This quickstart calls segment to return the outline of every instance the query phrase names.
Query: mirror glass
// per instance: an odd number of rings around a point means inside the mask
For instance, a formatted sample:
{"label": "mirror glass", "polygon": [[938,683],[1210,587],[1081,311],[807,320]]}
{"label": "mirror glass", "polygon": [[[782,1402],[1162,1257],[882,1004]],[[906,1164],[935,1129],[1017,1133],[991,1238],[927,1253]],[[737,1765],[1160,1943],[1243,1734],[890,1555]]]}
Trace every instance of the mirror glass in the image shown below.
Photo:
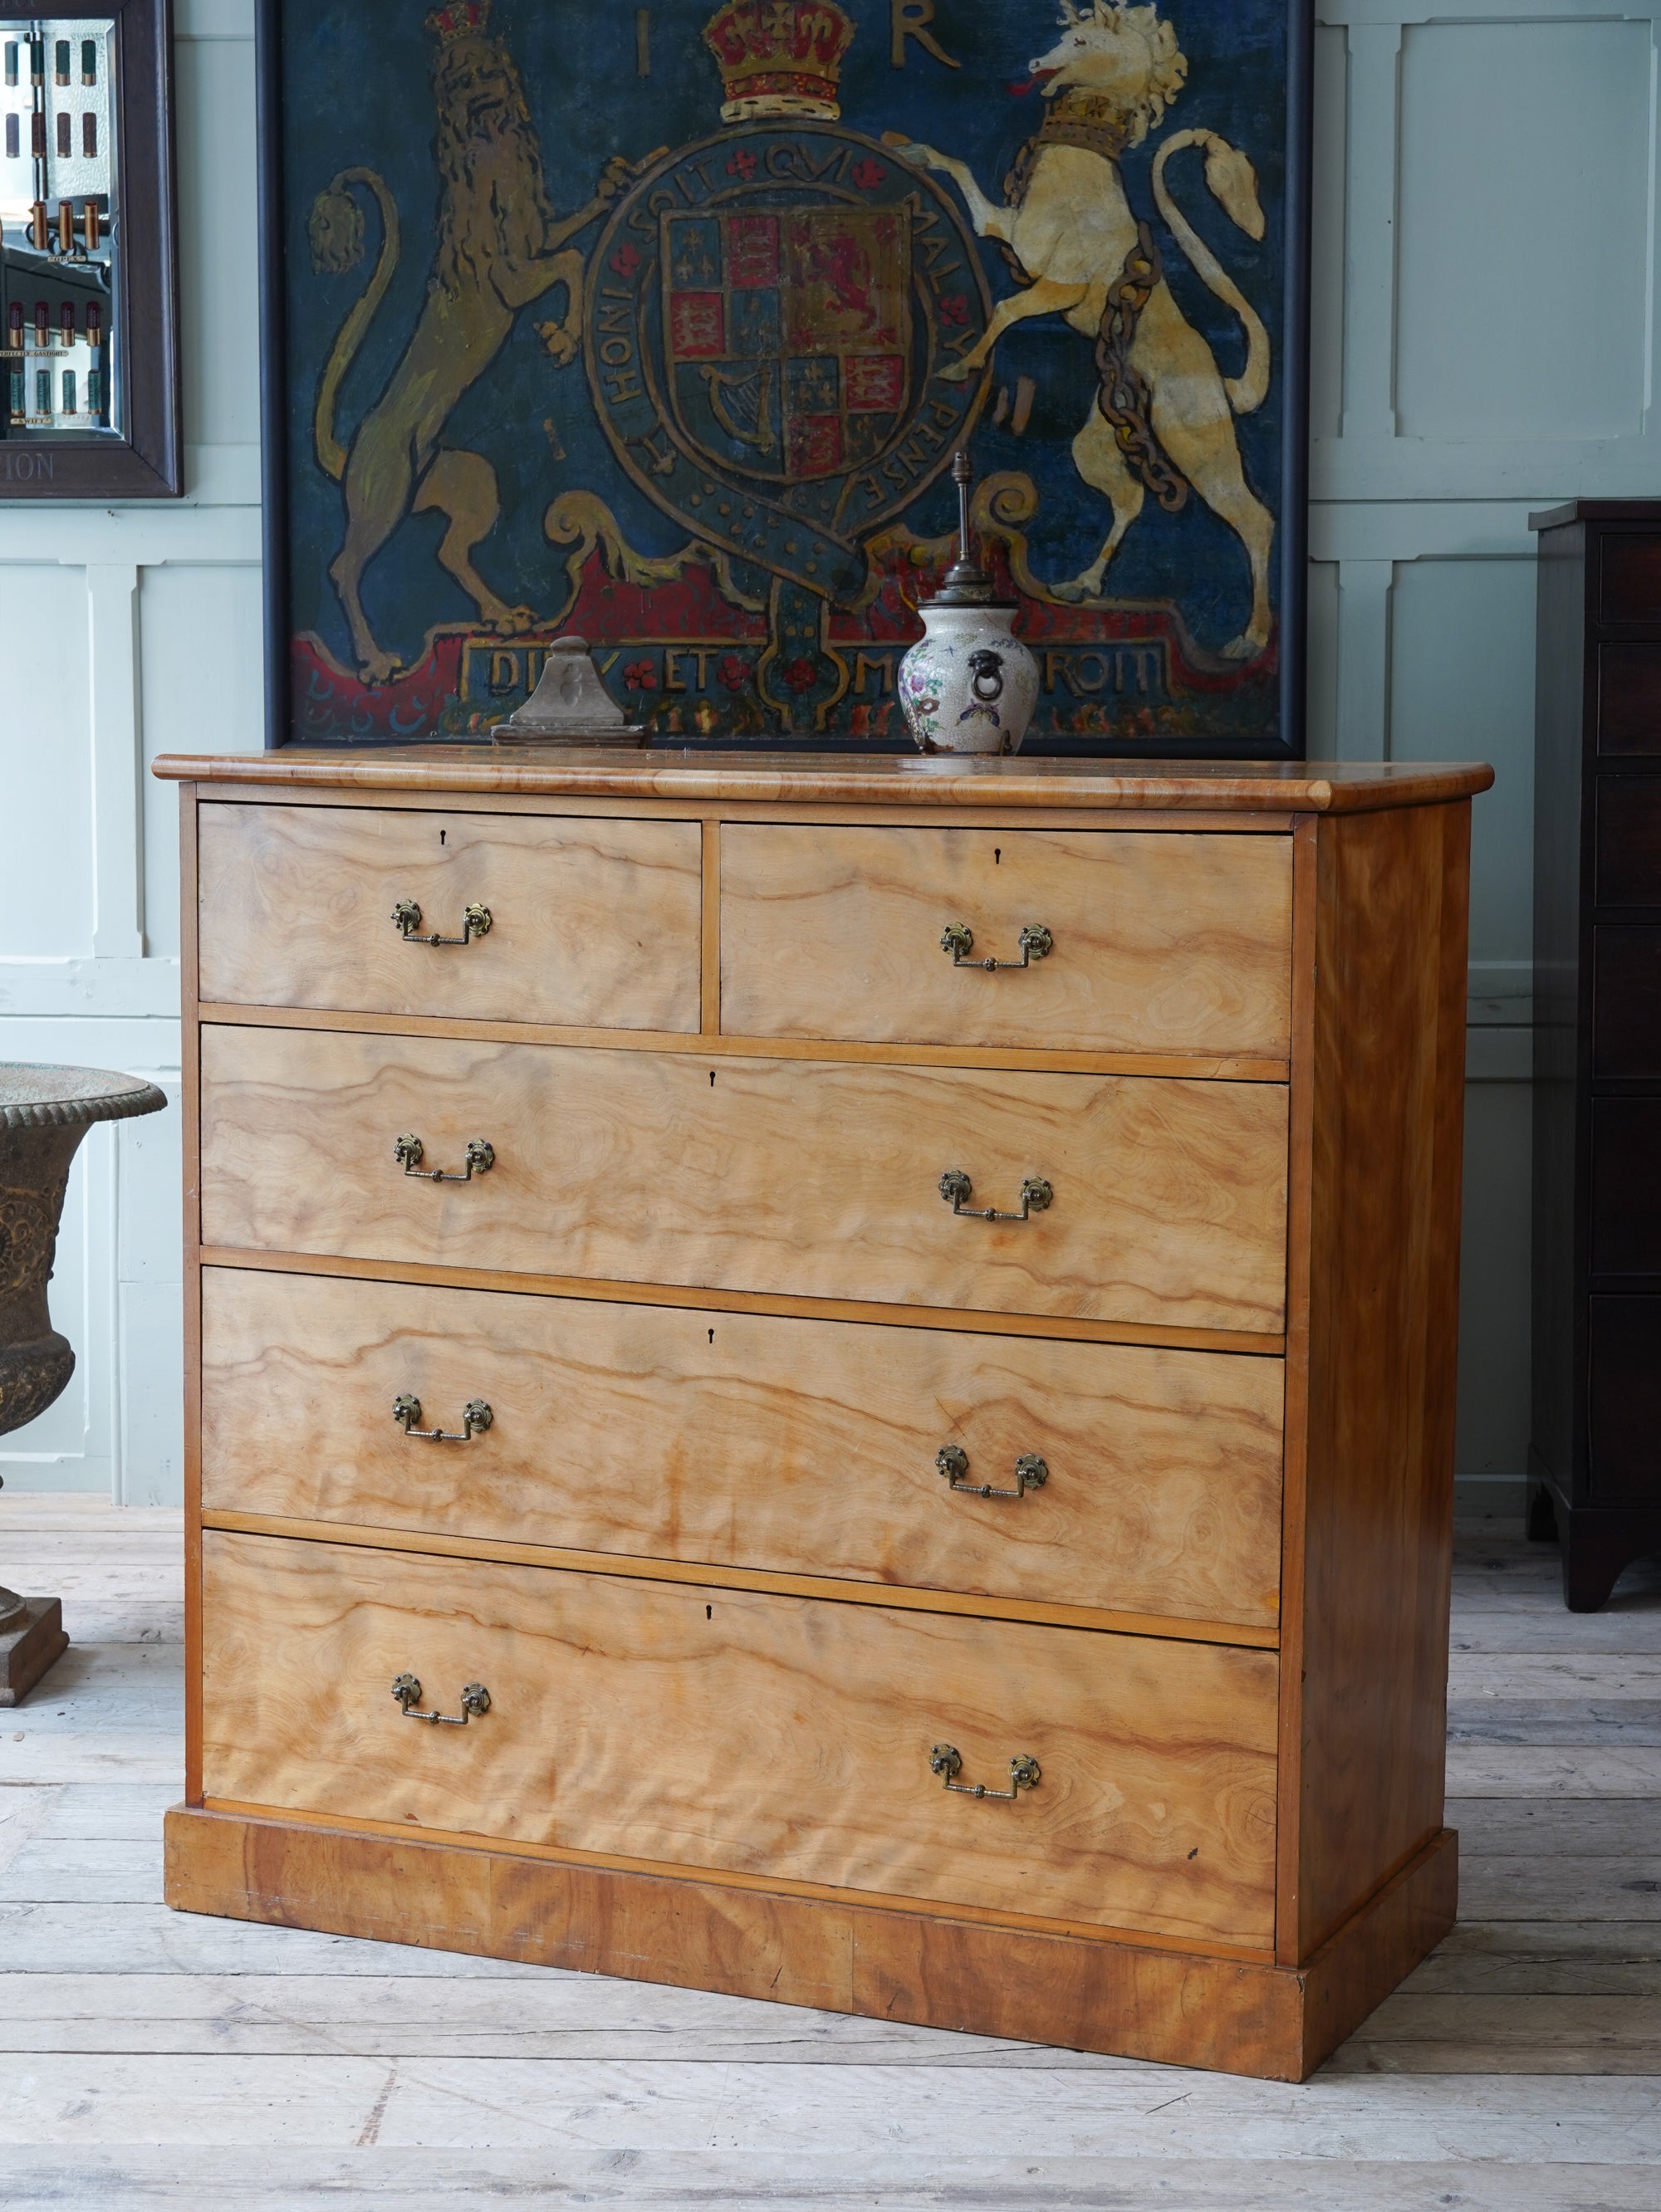
{"label": "mirror glass", "polygon": [[0,434],[10,440],[122,435],[122,397],[115,341],[119,301],[120,212],[112,77],[115,52],[113,18],[0,15]]}

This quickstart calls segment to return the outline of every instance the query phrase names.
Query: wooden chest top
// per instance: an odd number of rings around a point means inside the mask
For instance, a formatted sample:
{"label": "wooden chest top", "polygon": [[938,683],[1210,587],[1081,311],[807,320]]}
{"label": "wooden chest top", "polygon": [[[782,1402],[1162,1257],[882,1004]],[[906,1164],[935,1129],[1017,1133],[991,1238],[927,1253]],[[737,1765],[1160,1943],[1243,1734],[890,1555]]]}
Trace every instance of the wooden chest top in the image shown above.
{"label": "wooden chest top", "polygon": [[292,747],[258,755],[161,756],[152,771],[161,779],[382,792],[433,791],[652,800],[820,804],[871,807],[1139,809],[1237,812],[1348,813],[1470,796],[1492,786],[1493,770],[1482,763],[1166,762],[693,751],[633,754],[560,749],[540,751],[457,745],[356,751]]}

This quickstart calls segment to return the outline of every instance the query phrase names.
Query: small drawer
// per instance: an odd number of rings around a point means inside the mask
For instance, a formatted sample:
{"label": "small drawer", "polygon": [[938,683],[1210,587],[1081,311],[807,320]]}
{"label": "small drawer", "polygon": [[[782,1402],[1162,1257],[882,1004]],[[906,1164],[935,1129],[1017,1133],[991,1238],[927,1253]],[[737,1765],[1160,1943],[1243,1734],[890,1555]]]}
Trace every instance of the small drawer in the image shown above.
{"label": "small drawer", "polygon": [[729,1035],[1284,1059],[1290,1050],[1292,841],[1285,836],[813,827],[739,823],[722,826],[721,899],[721,1025]]}
{"label": "small drawer", "polygon": [[1601,537],[1599,588],[1599,618],[1603,624],[1661,626],[1661,534],[1652,532],[1604,531]]}
{"label": "small drawer", "polygon": [[1158,1078],[938,1069],[493,1043],[208,1024],[202,1034],[202,1224],[205,1243],[508,1272],[1279,1334],[1285,1321],[1288,1094],[1282,1085]]}
{"label": "small drawer", "polygon": [[1593,1074],[1608,1079],[1661,1077],[1661,926],[1621,926],[1602,924],[1594,932]]}
{"label": "small drawer", "polygon": [[1591,1270],[1596,1275],[1661,1273],[1661,1099],[1602,1097],[1591,1102]]}
{"label": "small drawer", "polygon": [[1609,906],[1661,906],[1661,778],[1605,775],[1597,781],[1597,901]]}
{"label": "small drawer", "polygon": [[701,829],[692,822],[210,803],[199,809],[198,927],[201,996],[204,1001],[628,1030],[696,1030],[700,1025]]}
{"label": "small drawer", "polygon": [[1591,1496],[1594,1503],[1634,1503],[1661,1506],[1661,1296],[1594,1296],[1588,1301],[1590,1345],[1589,1467]]}
{"label": "small drawer", "polygon": [[[1277,1658],[1267,1651],[210,1531],[204,1546],[203,1777],[209,1798],[853,1890],[1256,1947],[1273,1941]],[[1002,1803],[966,1794],[977,1785],[1015,1795]],[[435,1711],[465,1726],[441,1726],[413,1716]],[[411,1713],[392,1695],[401,1676]]]}
{"label": "small drawer", "polygon": [[951,1591],[1272,1628],[1279,1616],[1283,1373],[1277,1359],[209,1268],[203,1282],[204,1499],[210,1509]]}
{"label": "small drawer", "polygon": [[1598,684],[1597,753],[1606,757],[1661,757],[1661,644],[1605,644],[1597,648]]}

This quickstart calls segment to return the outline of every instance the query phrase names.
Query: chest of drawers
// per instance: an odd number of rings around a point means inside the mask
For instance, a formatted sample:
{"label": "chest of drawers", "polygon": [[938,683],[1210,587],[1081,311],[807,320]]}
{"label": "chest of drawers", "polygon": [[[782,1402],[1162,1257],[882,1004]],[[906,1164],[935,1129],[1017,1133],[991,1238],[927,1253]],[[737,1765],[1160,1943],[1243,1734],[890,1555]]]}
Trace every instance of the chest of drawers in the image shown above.
{"label": "chest of drawers", "polygon": [[1532,1266],[1533,1279],[1530,1534],[1560,1540],[1565,1601],[1573,1610],[1598,1609],[1628,1564],[1661,1551],[1661,1460],[1655,1442],[1661,1399],[1661,501],[1583,501],[1531,518],[1540,534],[1536,663]]}
{"label": "chest of drawers", "polygon": [[1306,2075],[1451,1924],[1457,1865],[1443,1796],[1469,799],[1487,770],[551,755],[435,750],[160,762],[184,787],[190,1501],[188,1795],[167,1820],[167,1898],[174,1905],[1289,2079]]}

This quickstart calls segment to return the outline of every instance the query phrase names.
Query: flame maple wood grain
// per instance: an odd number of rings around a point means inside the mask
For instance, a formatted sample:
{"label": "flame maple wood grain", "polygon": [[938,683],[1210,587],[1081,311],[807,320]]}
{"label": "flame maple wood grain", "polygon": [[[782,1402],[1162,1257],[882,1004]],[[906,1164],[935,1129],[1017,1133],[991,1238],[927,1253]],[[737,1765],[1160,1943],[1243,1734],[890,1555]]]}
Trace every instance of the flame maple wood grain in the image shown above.
{"label": "flame maple wood grain", "polygon": [[[1129,1613],[1272,1626],[1278,1618],[1282,1373],[1277,1359],[1008,1338],[211,1268],[204,1273],[203,1413],[209,1509],[1028,1599]],[[934,1462],[946,1444],[968,1452],[970,1482],[1013,1488],[1019,1454],[1041,1455],[1049,1480],[1018,1499],[983,1499],[949,1489]],[[393,1398],[406,1390],[420,1398],[423,1425],[457,1431],[469,1399],[490,1405],[492,1425],[464,1446],[411,1439],[391,1417]]]}
{"label": "flame maple wood grain", "polygon": [[[1287,1095],[1279,1085],[733,1059],[707,1067],[693,1057],[213,1026],[203,1032],[203,1240],[209,1244],[796,1294],[1234,1330],[1282,1328],[1286,1263]],[[972,1176],[975,1205],[1017,1207],[1024,1177],[1049,1179],[1055,1203],[1025,1221],[992,1223],[955,1216],[937,1186],[951,1167]],[[467,1183],[432,1184],[402,1173],[392,1149],[402,1131],[423,1139],[425,1166],[459,1170],[472,1138],[494,1146],[496,1166]]]}
{"label": "flame maple wood grain", "polygon": [[461,744],[346,750],[283,746],[263,755],[160,756],[150,771],[160,777],[255,786],[308,786],[355,791],[479,793],[722,802],[761,805],[793,802],[955,810],[966,806],[1088,807],[1115,811],[1350,811],[1442,802],[1489,788],[1494,770],[1481,763],[1178,761],[778,754],[749,749],[728,753],[498,749]]}
{"label": "flame maple wood grain", "polygon": [[[691,822],[210,803],[200,808],[200,951],[202,996],[230,1003],[649,1030],[697,1030],[700,1015],[700,825]],[[420,905],[422,933],[460,935],[467,906],[482,902],[493,918],[489,933],[459,946],[405,943],[392,918],[395,903],[407,897]]]}
{"label": "flame maple wood grain", "polygon": [[[192,1805],[169,1818],[171,1903],[1297,2080],[1426,1954],[1453,1916],[1456,1842],[1441,1826],[1468,796],[1492,781],[1483,768],[495,755],[444,749],[167,764],[220,777],[186,811],[390,816],[385,850],[464,817],[522,857],[557,818],[579,842],[666,829],[702,844],[686,996],[636,1022],[629,962],[605,1006],[308,1006],[293,944],[265,1007],[186,989],[186,1085],[200,1053],[201,1215],[186,1224],[208,1339],[195,1368],[208,1492],[203,1589],[192,1585]],[[1050,963],[995,975],[953,972],[938,939],[948,919],[1006,957],[1027,921],[1056,933]],[[933,1463],[951,1440],[985,1480],[1034,1448],[1051,1479],[1018,1503],[953,1496]],[[974,1178],[974,1205],[1015,1206],[1024,1176],[1048,1176],[1056,1203],[1023,1224],[957,1220],[936,1193],[945,1167]],[[992,1789],[1023,1751],[1043,1776],[1016,1804],[947,1796],[926,1762],[942,1740]],[[482,1679],[497,1702],[465,1730],[403,1720],[388,1690],[409,1668],[441,1711]],[[404,1438],[389,1410],[403,1388],[447,1427],[480,1395],[496,1421],[465,1447]],[[446,1169],[483,1136],[498,1164],[466,1187],[403,1177],[391,1143],[410,1129]],[[609,960],[640,917],[611,905],[595,921]]]}
{"label": "flame maple wood grain", "polygon": [[1313,967],[1307,1429],[1302,1501],[1299,1950],[1305,1956],[1442,1826],[1454,1466],[1470,808],[1467,803],[1319,825]]}
{"label": "flame maple wood grain", "polygon": [[781,2002],[1275,2079],[1304,2081],[1450,1929],[1457,1904],[1457,1838],[1445,1830],[1300,1969],[1078,1935],[1040,1934],[945,1914],[529,1856],[465,1844],[178,1806],[166,1816],[166,1899],[174,1908],[691,1988],[716,1990]]}
{"label": "flame maple wood grain", "polygon": [[[204,1783],[207,1796],[812,1882],[1261,1947],[1273,1939],[1276,1659],[1262,1651],[359,1549],[208,1531],[204,1538]],[[964,1782],[1007,1789],[1013,1755],[1037,1759],[1042,1779],[1011,1802],[950,1793],[929,1770],[930,1746],[946,1741],[962,1753]],[[465,1683],[489,1688],[490,1710],[463,1729],[404,1717],[389,1688],[408,1669],[434,1708],[455,1715]]]}
{"label": "flame maple wood grain", "polygon": [[[812,827],[738,823],[724,827],[721,903],[722,1024],[730,1032],[757,1036],[1287,1057],[1289,1050],[1292,860],[1289,837],[1099,831]],[[940,939],[952,922],[971,928],[972,957],[1019,962],[1021,928],[1037,923],[1051,932],[1054,951],[1012,974],[954,967]]]}

